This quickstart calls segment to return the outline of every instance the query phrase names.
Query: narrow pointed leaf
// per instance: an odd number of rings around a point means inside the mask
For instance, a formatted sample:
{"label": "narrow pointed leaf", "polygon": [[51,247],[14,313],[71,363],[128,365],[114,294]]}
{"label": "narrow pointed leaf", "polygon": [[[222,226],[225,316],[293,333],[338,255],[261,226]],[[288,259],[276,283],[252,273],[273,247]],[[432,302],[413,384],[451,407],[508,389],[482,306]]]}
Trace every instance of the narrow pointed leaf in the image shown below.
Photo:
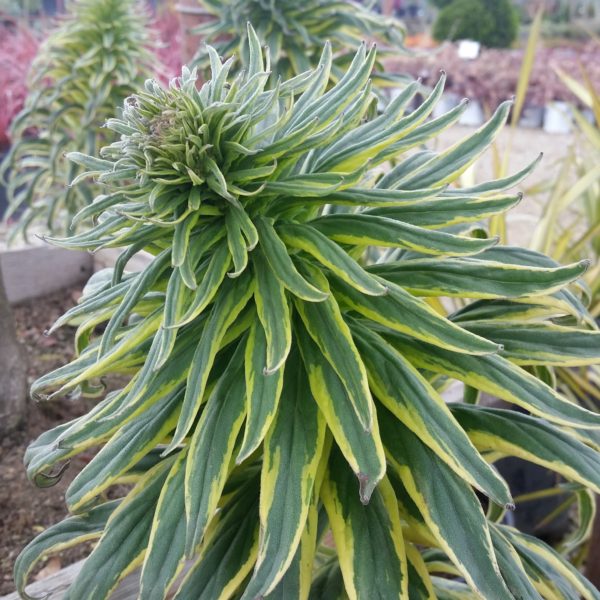
{"label": "narrow pointed leaf", "polygon": [[312,303],[297,300],[295,304],[305,327],[323,354],[323,358],[328,361],[342,381],[358,417],[365,430],[369,431],[372,425],[373,411],[373,402],[369,388],[367,374],[360,355],[352,338],[351,332],[343,317],[337,302],[331,297],[324,302]]}
{"label": "narrow pointed leaf", "polygon": [[389,283],[389,293],[381,297],[371,297],[363,295],[341,281],[334,281],[334,289],[348,306],[362,315],[393,330],[410,335],[418,339],[440,347],[475,355],[498,352],[499,346],[491,342],[464,330],[443,317],[422,300],[414,297],[398,286]]}
{"label": "narrow pointed leaf", "polygon": [[266,595],[271,592],[283,577],[293,559],[306,524],[325,435],[325,424],[317,405],[311,397],[307,377],[298,353],[294,353],[286,363],[284,386],[275,419],[265,441],[265,450],[261,475],[261,488],[260,511],[261,533],[258,557],[253,576],[242,598],[247,600]]}
{"label": "narrow pointed leaf", "polygon": [[592,412],[570,402],[534,376],[499,356],[471,357],[467,355],[448,351],[426,344],[394,335],[391,339],[394,346],[417,367],[445,374],[491,395],[517,405],[554,423],[571,427],[596,429],[600,428],[600,415]]}
{"label": "narrow pointed leaf", "polygon": [[256,223],[259,233],[261,246],[267,259],[274,273],[285,287],[296,296],[310,302],[321,302],[327,298],[328,294],[319,290],[304,279],[297,270],[292,261],[288,253],[286,246],[277,234],[271,222],[265,219],[258,219]]}
{"label": "narrow pointed leaf", "polygon": [[389,414],[382,422],[382,434],[388,459],[440,545],[471,587],[487,600],[510,598],[510,594],[499,571],[486,519],[479,502],[472,489],[443,463],[408,429]]}
{"label": "narrow pointed leaf", "polygon": [[320,232],[308,225],[286,225],[278,228],[278,232],[286,244],[305,251],[331,270],[344,281],[364,294],[378,296],[386,293],[386,286],[371,276],[353,259],[340,247]]}
{"label": "narrow pointed leaf", "polygon": [[[425,254],[452,256],[471,255],[476,254],[496,245],[498,240],[493,238],[481,239],[459,236],[442,231],[430,230],[383,216],[372,215],[365,213],[352,214],[330,215],[311,221],[310,225],[314,227],[327,238],[342,243],[362,246],[370,245],[399,248],[403,248]],[[297,247],[310,251],[297,242]]]}
{"label": "narrow pointed leaf", "polygon": [[255,299],[258,315],[266,336],[267,351],[264,367],[266,374],[272,373],[281,367],[289,353],[292,339],[291,330],[290,312],[284,287],[274,274],[269,265],[262,254],[255,252],[253,258],[253,263],[256,281]]}
{"label": "narrow pointed leaf", "polygon": [[189,557],[202,539],[219,502],[231,465],[234,448],[245,414],[245,385],[241,361],[244,353],[244,345],[241,341],[231,360],[209,397],[190,441],[187,461],[185,465],[185,514],[187,523],[185,544],[186,553]]}
{"label": "narrow pointed leaf", "polygon": [[299,326],[296,331],[303,360],[309,379],[311,391],[325,419],[338,447],[359,480],[361,501],[367,504],[374,489],[385,473],[385,458],[376,419],[374,419],[371,430],[366,432],[353,409],[351,401],[341,380],[329,363],[324,360],[319,349],[303,327]]}
{"label": "narrow pointed leaf", "polygon": [[109,519],[102,537],[86,561],[69,588],[67,597],[72,600],[79,598],[92,597],[104,598],[109,596],[121,579],[134,569],[139,566],[148,543],[155,507],[170,466],[171,459],[159,464],[145,475]]}
{"label": "narrow pointed leaf", "polygon": [[530,462],[544,466],[562,475],[566,478],[590,487],[600,494],[600,453],[590,448],[571,435],[537,418],[512,411],[464,405],[454,405],[452,411],[475,445],[482,450],[492,449],[498,452],[523,458]]}
{"label": "narrow pointed leaf", "polygon": [[334,537],[346,591],[350,600],[369,598],[401,599],[406,597],[408,586],[407,565],[402,530],[394,492],[387,480],[383,478],[366,507],[359,501],[358,483],[341,454],[334,450],[330,458],[328,473],[323,483],[322,496]]}
{"label": "narrow pointed leaf", "polygon": [[245,368],[246,394],[246,420],[243,441],[235,461],[239,464],[254,452],[262,442],[275,416],[283,384],[284,368],[279,369],[273,373],[266,374],[264,368],[267,352],[266,340],[263,328],[258,324],[254,323],[249,332],[244,360]]}
{"label": "narrow pointed leaf", "polygon": [[209,375],[215,358],[225,334],[249,300],[253,291],[253,284],[249,277],[241,277],[234,280],[229,280],[221,288],[198,344],[187,379],[185,394],[176,430],[171,443],[165,452],[169,452],[181,443],[191,428],[203,401]]}
{"label": "narrow pointed leaf", "polygon": [[420,373],[405,359],[381,338],[364,327],[357,326],[352,328],[357,338],[358,345],[367,367],[373,392],[389,411],[407,427],[460,477],[486,494],[501,505],[512,504],[510,493],[505,483],[496,472],[481,456],[457,422],[441,397]]}
{"label": "narrow pointed leaf", "polygon": [[182,452],[176,459],[171,468],[158,499],[148,543],[148,549],[145,555],[140,578],[140,587],[139,600],[162,600],[165,591],[169,589],[175,578],[183,567],[186,522],[181,517],[184,511],[184,480],[186,453]]}

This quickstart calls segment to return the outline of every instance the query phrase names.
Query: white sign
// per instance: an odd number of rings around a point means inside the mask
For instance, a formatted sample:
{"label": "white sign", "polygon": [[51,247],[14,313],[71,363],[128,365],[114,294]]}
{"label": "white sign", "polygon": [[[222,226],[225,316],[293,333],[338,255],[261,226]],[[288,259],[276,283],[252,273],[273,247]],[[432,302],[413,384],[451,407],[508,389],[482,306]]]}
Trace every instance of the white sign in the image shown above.
{"label": "white sign", "polygon": [[475,41],[469,40],[461,40],[458,45],[458,55],[461,59],[470,60],[476,59],[479,55],[480,51],[480,43]]}

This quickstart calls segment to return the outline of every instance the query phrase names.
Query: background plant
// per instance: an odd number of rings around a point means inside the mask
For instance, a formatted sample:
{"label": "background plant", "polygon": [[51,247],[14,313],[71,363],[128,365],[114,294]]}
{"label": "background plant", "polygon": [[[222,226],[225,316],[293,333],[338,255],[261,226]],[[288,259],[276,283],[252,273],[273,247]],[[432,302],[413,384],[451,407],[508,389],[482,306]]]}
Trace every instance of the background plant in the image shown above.
{"label": "background plant", "polygon": [[[294,0],[203,0],[202,4],[213,17],[195,30],[207,44],[212,45],[221,56],[238,55],[240,66],[248,66],[247,23],[252,23],[260,38],[268,45],[274,81],[280,76],[286,79],[316,67],[323,45],[327,42],[331,43],[335,59],[331,74],[334,80],[339,78],[345,71],[352,57],[351,48],[355,48],[366,39],[376,40],[384,46],[379,54],[387,47],[397,52],[403,48],[404,29],[401,23],[395,19],[374,12],[356,1],[315,0],[299,3]],[[204,73],[208,70],[210,61],[208,52],[203,43],[194,61]],[[377,78],[379,84],[395,79],[378,69]]]}
{"label": "background plant", "polygon": [[[250,28],[248,70],[230,80],[231,59],[223,64],[211,48],[212,78],[197,90],[195,73],[187,70],[167,90],[150,80],[107,125],[122,136],[96,157],[73,152],[69,156],[106,188],[75,220],[95,217],[96,227],[55,243],[71,248],[125,247],[114,269],[95,274],[78,304],[54,325],[77,324],[78,359],[36,381],[31,394],[43,401],[68,393],[101,394],[100,378],[118,373],[131,376],[128,385],[105,396],[89,414],[43,434],[26,452],[28,475],[39,486],[56,482],[69,458],[93,446],[102,448],[70,485],[65,498],[73,516],[44,532],[21,553],[14,570],[19,591],[39,556],[91,539],[99,541],[69,591],[69,598],[106,598],[124,575],[141,565],[140,598],[164,598],[189,557],[194,563],[175,591],[175,598],[503,598],[600,597],[582,576],[548,546],[499,522],[513,499],[490,461],[514,454],[553,469],[583,489],[600,490],[599,416],[571,403],[529,372],[537,366],[595,364],[600,358],[599,333],[553,323],[561,315],[586,316],[580,301],[567,287],[587,269],[586,261],[560,266],[540,253],[496,245],[497,240],[470,234],[473,223],[514,206],[520,197],[505,192],[531,172],[531,165],[513,176],[458,191],[448,187],[491,143],[507,118],[511,103],[502,104],[487,125],[445,152],[410,151],[458,120],[466,103],[437,119],[426,120],[443,92],[444,79],[408,116],[404,111],[420,87],[413,83],[377,117],[369,81],[376,53],[362,45],[341,81],[329,89],[332,52],[326,45],[317,70],[271,86],[258,39]],[[437,391],[446,379],[457,379],[526,409],[528,415],[471,404],[446,404]],[[464,298],[470,303],[447,319],[438,312],[440,296]],[[125,272],[128,259],[142,248],[155,257],[139,274]],[[116,482],[134,485],[122,498],[106,500],[106,491]],[[487,496],[487,516],[474,490]],[[379,169],[394,157],[396,166],[384,173]],[[331,529],[336,549],[325,540]]]}
{"label": "background plant", "polygon": [[433,33],[434,38],[438,40],[454,40],[469,39],[477,41],[488,47],[508,48],[515,41],[518,30],[518,14],[510,0],[454,0],[440,11],[434,24]]}
{"label": "background plant", "polygon": [[[598,224],[593,212],[586,215],[586,207],[597,206],[598,196],[597,180],[600,175],[594,155],[598,155],[594,145],[595,128],[574,105],[572,109],[577,122],[584,132],[579,140],[577,153],[570,152],[557,167],[557,178],[529,188],[528,195],[548,194],[540,220],[530,244],[532,250],[544,252],[560,263],[592,256],[593,267],[586,272],[577,292],[586,308],[585,325],[589,330],[598,330],[594,320],[598,311],[593,289],[598,279],[597,252],[594,246]],[[532,530],[542,531],[544,527],[567,514],[567,520],[579,523],[568,528],[553,540],[557,551],[581,568],[587,563],[586,572],[595,577],[592,531],[597,501],[591,491],[575,487],[558,478],[546,489],[538,489],[516,497],[517,509],[530,503],[550,499],[547,514],[537,511],[539,516],[526,524]],[[539,64],[548,62],[548,53],[540,45],[544,12],[540,7],[533,21],[515,89],[515,105],[512,110],[511,127],[502,153],[494,144],[493,172],[498,179],[506,177],[514,133],[522,110],[537,82],[536,73]],[[600,395],[598,366],[547,365],[533,367],[532,372],[566,395],[573,402],[597,412]],[[568,76],[557,65],[553,74],[555,82],[566,81],[562,84],[564,97],[577,98],[579,106],[593,105],[594,92],[591,78],[587,70],[587,64],[582,61],[578,67],[583,69],[583,84]],[[489,230],[505,242],[510,229],[507,225],[505,213],[491,216]],[[577,322],[577,318],[564,316],[557,323],[572,325]],[[473,185],[474,172],[461,181],[466,186]],[[568,62],[570,72],[574,71],[577,65]],[[467,388],[466,397],[470,397],[475,391]],[[590,43],[588,47],[597,50],[597,45]],[[459,308],[463,304],[455,298]]]}
{"label": "background plant", "polygon": [[[533,236],[532,247],[540,249],[559,260],[568,260],[584,255],[594,257],[594,266],[585,277],[587,298],[590,313],[597,321],[600,317],[600,268],[597,261],[600,256],[600,169],[598,163],[600,156],[600,132],[597,126],[589,121],[576,107],[571,107],[579,135],[578,152],[570,153],[559,170],[561,176],[557,177],[545,203],[544,214]],[[600,409],[600,371],[596,366],[587,369],[571,370],[560,369],[557,373],[560,385],[575,401],[583,403],[593,410]],[[558,74],[583,105],[587,105],[596,119],[600,118],[600,95],[585,70],[579,80],[560,70]]]}
{"label": "background plant", "polygon": [[88,186],[67,187],[78,173],[78,168],[64,157],[65,152],[76,150],[93,154],[109,140],[109,132],[102,127],[106,119],[141,82],[150,69],[151,59],[148,50],[147,20],[143,7],[134,0],[76,0],[71,4],[69,14],[62,18],[59,26],[42,45],[32,67],[27,100],[24,108],[12,124],[10,134],[13,144],[0,173],[6,183],[10,206],[7,216],[23,210],[18,225],[13,228],[13,235],[24,233],[32,222],[36,221],[52,232],[66,232],[70,218],[93,199],[95,191]]}
{"label": "background plant", "polygon": [[28,69],[37,52],[38,46],[38,41],[33,34],[20,24],[14,23],[6,26],[0,25],[0,30],[3,34],[0,38],[0,61],[3,67],[0,73],[0,103],[2,107],[0,114],[0,153],[10,145],[9,126],[16,114],[22,109],[27,92],[23,75]]}

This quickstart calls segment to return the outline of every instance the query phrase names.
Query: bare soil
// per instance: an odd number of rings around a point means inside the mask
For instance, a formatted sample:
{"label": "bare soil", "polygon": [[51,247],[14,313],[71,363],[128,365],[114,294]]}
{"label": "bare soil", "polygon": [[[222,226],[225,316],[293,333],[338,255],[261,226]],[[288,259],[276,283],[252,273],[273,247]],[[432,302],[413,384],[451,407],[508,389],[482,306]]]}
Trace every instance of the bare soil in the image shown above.
{"label": "bare soil", "polygon": [[[49,526],[63,519],[67,513],[64,500],[65,490],[85,462],[85,457],[75,459],[61,481],[55,487],[38,489],[27,479],[23,462],[23,455],[28,444],[46,430],[85,413],[90,407],[85,400],[59,400],[37,405],[31,401],[25,423],[21,428],[0,440],[0,596],[13,591],[12,568],[18,553],[34,537]],[[73,355],[73,328],[64,327],[48,338],[43,333],[62,313],[75,304],[79,293],[79,289],[67,289],[59,293],[18,305],[13,309],[19,340],[24,345],[29,365],[28,374],[30,383],[43,374],[69,361]],[[90,548],[82,546],[64,552],[57,557],[41,563],[33,574],[32,579],[49,575],[63,567],[84,557]]]}

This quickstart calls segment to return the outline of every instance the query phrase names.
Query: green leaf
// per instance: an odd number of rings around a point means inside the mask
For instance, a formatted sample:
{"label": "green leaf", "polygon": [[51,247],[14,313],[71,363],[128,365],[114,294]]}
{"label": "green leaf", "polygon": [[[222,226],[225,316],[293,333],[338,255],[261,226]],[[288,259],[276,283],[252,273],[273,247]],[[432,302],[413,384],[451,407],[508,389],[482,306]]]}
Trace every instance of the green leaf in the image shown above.
{"label": "green leaf", "polygon": [[[377,216],[364,213],[357,214],[329,215],[310,222],[326,239],[328,238],[344,244],[386,246],[411,250],[424,254],[443,255],[472,255],[487,249],[497,244],[497,240],[493,238],[487,239],[480,239],[458,236],[442,231],[428,230],[406,223],[382,216]],[[311,251],[297,242],[295,246],[307,251]],[[346,282],[351,283],[346,276]]]}
{"label": "green leaf", "polygon": [[245,276],[232,280],[228,280],[221,287],[206,325],[203,330],[188,373],[186,389],[181,411],[174,436],[165,453],[171,452],[175,447],[181,443],[192,427],[193,423],[203,401],[210,372],[224,336],[249,300],[253,292],[253,282],[250,277]]}
{"label": "green leaf", "polygon": [[489,339],[503,346],[502,355],[519,365],[538,365],[571,367],[597,364],[600,360],[600,332],[578,329],[546,323],[519,324],[497,321],[499,322],[473,322],[465,323],[464,327],[470,331],[485,338]]}
{"label": "green leaf", "polygon": [[319,290],[305,280],[296,269],[289,255],[286,247],[277,234],[273,226],[272,222],[266,219],[257,219],[256,224],[260,238],[260,243],[269,264],[276,276],[286,288],[296,296],[310,302],[323,302],[329,295]]}
{"label": "green leaf", "polygon": [[267,374],[264,368],[267,352],[266,338],[263,328],[254,322],[249,333],[244,360],[245,368],[246,394],[246,420],[243,440],[236,459],[236,463],[240,464],[254,452],[263,440],[275,416],[283,384],[284,369],[278,369],[275,373]]}
{"label": "green leaf", "polygon": [[292,339],[291,330],[290,311],[287,300],[284,287],[274,274],[264,256],[258,251],[253,254],[253,263],[256,282],[256,289],[254,294],[258,315],[266,337],[266,359],[263,367],[266,375],[272,374],[282,366],[289,353]]}
{"label": "green leaf", "polygon": [[517,205],[521,199],[520,195],[494,197],[462,196],[440,197],[430,200],[426,200],[409,205],[402,205],[395,207],[389,207],[373,208],[365,211],[368,215],[388,218],[416,226],[437,229],[463,223],[476,222],[505,211]]}
{"label": "green leaf", "polygon": [[573,436],[539,419],[513,411],[498,409],[486,408],[479,406],[454,405],[452,411],[475,445],[482,450],[492,450],[509,455],[518,456],[530,462],[544,466],[560,474],[569,479],[590,487],[600,494],[600,453],[588,447]]}
{"label": "green leaf", "polygon": [[180,394],[173,394],[153,404],[143,413],[116,432],[110,440],[77,476],[70,485],[65,495],[65,499],[71,511],[75,512],[83,508],[159,443],[163,440],[175,425],[177,417],[177,404],[180,399]]}
{"label": "green leaf", "polygon": [[505,123],[513,103],[508,101],[500,105],[490,120],[472,135],[463,140],[458,142],[440,154],[432,158],[410,175],[396,184],[403,189],[418,189],[442,184],[455,179],[491,144]]}
{"label": "green leaf", "polygon": [[298,353],[294,352],[286,363],[284,387],[279,403],[276,416],[266,437],[261,479],[260,517],[261,531],[258,556],[253,576],[242,597],[245,600],[263,596],[271,592],[283,577],[293,559],[307,521],[316,477],[325,437],[325,424],[316,403],[312,400],[306,374]]}
{"label": "green leaf", "polygon": [[419,296],[439,296],[494,299],[503,298],[527,297],[550,293],[558,290],[566,284],[575,280],[585,271],[585,267],[578,263],[570,266],[553,268],[532,267],[482,260],[479,256],[475,258],[423,258],[384,263],[368,267],[369,271]]}
{"label": "green leaf", "polygon": [[468,484],[452,471],[408,429],[391,416],[381,421],[383,440],[389,462],[400,478],[402,483],[438,542],[471,587],[487,600],[510,598],[510,594],[499,571],[486,519],[478,499]]}
{"label": "green leaf", "polygon": [[266,596],[266,600],[286,600],[291,597],[300,600],[307,600],[311,589],[313,562],[316,549],[318,512],[314,502],[310,506],[306,524],[300,542],[293,559],[285,574],[274,589]]}
{"label": "green leaf", "polygon": [[242,488],[222,509],[212,535],[191,567],[175,595],[174,600],[224,600],[231,597],[250,572],[255,562],[258,549],[258,491],[256,482],[252,482]]}
{"label": "green leaf", "polygon": [[248,263],[248,249],[246,243],[240,224],[236,219],[232,210],[229,210],[226,215],[227,242],[235,270],[232,272],[228,273],[229,277],[234,278],[242,274]]}
{"label": "green leaf", "polygon": [[583,598],[587,600],[599,600],[600,594],[597,589],[572,565],[549,546],[531,536],[526,535],[503,526],[502,531],[513,545],[522,558],[535,566],[539,572],[543,575],[544,581],[555,585],[566,598]]}
{"label": "green leaf", "polygon": [[327,475],[324,481],[321,494],[329,519],[335,542],[346,591],[350,600],[367,598],[405,599],[408,589],[407,565],[401,524],[393,489],[387,480],[383,479],[373,494],[368,505],[364,506],[359,500],[358,483],[341,454],[335,450],[331,454]]}
{"label": "green leaf", "polygon": [[74,600],[85,597],[108,598],[120,580],[141,564],[148,542],[156,504],[172,461],[170,459],[160,463],[143,477],[112,514],[107,523],[101,539],[85,562],[68,591],[67,598]]}
{"label": "green leaf", "polygon": [[339,246],[317,230],[308,225],[286,225],[276,228],[284,243],[294,248],[305,251],[347,283],[364,294],[379,296],[386,293],[386,286],[371,276]]}
{"label": "green leaf", "polygon": [[556,424],[573,427],[596,429],[600,428],[600,416],[568,401],[540,380],[500,356],[490,356],[474,357],[442,349],[394,334],[393,337],[387,336],[396,348],[417,367],[452,377],[486,393],[521,407]]}
{"label": "green leaf", "polygon": [[157,502],[148,543],[148,548],[145,554],[140,579],[140,587],[139,596],[140,600],[162,600],[176,577],[183,567],[186,523],[182,517],[184,513],[184,483],[185,463],[187,455],[185,451],[178,455],[170,470]]}
{"label": "green leaf", "polygon": [[374,418],[371,430],[367,433],[353,408],[345,387],[333,368],[323,357],[318,347],[307,332],[305,328],[299,325],[295,330],[309,381],[311,391],[322,413],[338,447],[359,480],[361,501],[367,504],[374,489],[385,473],[385,458],[376,418]]}
{"label": "green leaf", "polygon": [[490,531],[495,552],[500,570],[509,590],[514,598],[525,598],[533,600],[542,600],[542,597],[535,587],[536,580],[531,573],[527,573],[526,569],[518,554],[499,529],[494,524],[490,524]]}
{"label": "green leaf", "polygon": [[[366,431],[371,431],[373,419],[373,403],[368,383],[367,374],[361,357],[355,345],[349,327],[346,322],[335,299],[331,295],[326,301],[318,303],[305,302],[301,300],[295,300],[295,305],[306,329],[319,348],[325,360],[329,363],[343,383],[355,411],[361,424]],[[326,284],[324,277],[320,284]]]}
{"label": "green leaf", "polygon": [[33,598],[24,592],[28,575],[35,566],[44,556],[61,551],[87,541],[100,538],[108,520],[111,515],[119,505],[120,500],[114,500],[97,505],[88,512],[69,517],[45,530],[25,547],[18,556],[14,566],[14,579],[18,593],[24,598],[28,599]]}
{"label": "green leaf", "polygon": [[309,600],[347,600],[348,597],[345,591],[343,577],[338,560],[335,557],[326,563],[315,573],[309,595]]}
{"label": "green leaf", "polygon": [[190,556],[201,541],[217,507],[230,470],[235,443],[245,416],[245,385],[242,364],[245,344],[240,342],[227,367],[219,379],[208,399],[190,440],[188,456],[185,466],[185,516],[187,523],[185,541],[186,554]]}
{"label": "green leaf", "polygon": [[387,295],[380,297],[371,297],[360,294],[343,282],[338,280],[333,282],[335,292],[349,307],[365,317],[395,331],[408,334],[419,340],[422,340],[440,347],[475,355],[489,354],[498,351],[498,346],[457,326],[442,316],[422,300],[414,297],[400,287],[386,281],[389,291]]}
{"label": "green leaf", "polygon": [[[219,289],[224,279],[230,264],[230,256],[227,245],[222,242],[214,252],[211,258],[206,271],[201,281],[195,290],[191,301],[182,317],[174,326],[179,327],[184,325],[196,319],[210,303]],[[170,325],[165,322],[167,328]]]}
{"label": "green leaf", "polygon": [[441,397],[420,373],[405,359],[379,336],[357,323],[352,329],[368,370],[371,387],[378,400],[394,415],[384,414],[385,418],[397,418],[407,427],[460,477],[502,505],[512,505],[512,499],[505,483],[480,455],[457,422]]}

